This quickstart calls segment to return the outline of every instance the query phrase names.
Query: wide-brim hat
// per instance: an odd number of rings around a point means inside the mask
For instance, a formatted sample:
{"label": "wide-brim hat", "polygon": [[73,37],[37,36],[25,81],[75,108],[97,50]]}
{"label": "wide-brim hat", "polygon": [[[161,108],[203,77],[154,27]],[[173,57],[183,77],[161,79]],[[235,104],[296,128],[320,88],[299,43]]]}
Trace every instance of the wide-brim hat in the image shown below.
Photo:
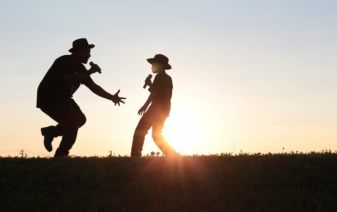
{"label": "wide-brim hat", "polygon": [[172,68],[170,64],[169,66],[169,60],[165,55],[159,54],[157,54],[153,57],[155,58],[150,58],[146,60],[151,64],[156,63],[154,62],[159,63],[167,70],[168,70]]}
{"label": "wide-brim hat", "polygon": [[69,48],[69,52],[73,52],[75,50],[85,48],[90,48],[90,49],[95,47],[95,45],[91,44],[89,44],[86,38],[81,38],[79,39],[78,39],[74,41],[73,40],[72,46],[73,46],[70,50]]}

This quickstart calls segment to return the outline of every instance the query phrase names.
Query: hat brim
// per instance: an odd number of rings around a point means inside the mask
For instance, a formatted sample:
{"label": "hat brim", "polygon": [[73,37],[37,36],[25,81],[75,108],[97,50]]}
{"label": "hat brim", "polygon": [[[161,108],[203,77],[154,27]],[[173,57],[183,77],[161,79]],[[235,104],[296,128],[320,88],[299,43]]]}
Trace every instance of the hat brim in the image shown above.
{"label": "hat brim", "polygon": [[95,47],[95,45],[94,44],[90,44],[90,45],[80,47],[74,48],[69,49],[69,52],[73,52],[74,50],[86,48],[90,48],[90,49]]}
{"label": "hat brim", "polygon": [[172,68],[171,65],[167,64],[163,64],[163,63],[153,58],[150,58],[146,60],[151,64],[155,63],[154,62],[162,64],[166,70],[170,70]]}

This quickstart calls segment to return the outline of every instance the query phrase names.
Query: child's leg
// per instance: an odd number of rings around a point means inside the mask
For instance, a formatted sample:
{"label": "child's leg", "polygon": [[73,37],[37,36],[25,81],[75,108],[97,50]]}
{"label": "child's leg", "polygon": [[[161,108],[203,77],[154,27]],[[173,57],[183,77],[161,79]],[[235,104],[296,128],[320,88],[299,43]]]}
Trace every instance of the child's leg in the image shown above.
{"label": "child's leg", "polygon": [[132,147],[131,152],[131,156],[134,157],[141,157],[141,153],[145,138],[145,137],[152,125],[151,124],[151,120],[149,116],[145,113],[140,120],[136,128],[134,133]]}
{"label": "child's leg", "polygon": [[175,155],[177,154],[175,150],[173,148],[167,141],[162,134],[162,130],[164,126],[164,121],[165,123],[166,118],[164,118],[160,120],[153,124],[152,132],[152,136],[154,141],[161,151],[167,156]]}

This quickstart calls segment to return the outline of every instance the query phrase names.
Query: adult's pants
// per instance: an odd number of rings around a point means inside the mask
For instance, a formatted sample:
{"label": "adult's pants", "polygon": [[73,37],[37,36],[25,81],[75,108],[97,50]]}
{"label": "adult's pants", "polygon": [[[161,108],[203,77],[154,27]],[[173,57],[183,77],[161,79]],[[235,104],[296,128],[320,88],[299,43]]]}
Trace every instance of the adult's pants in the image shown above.
{"label": "adult's pants", "polygon": [[56,126],[51,128],[51,132],[54,137],[62,136],[62,139],[58,148],[55,153],[55,157],[60,157],[69,155],[69,151],[72,147],[76,140],[78,129],[84,125],[86,121],[86,118],[80,108],[72,98],[67,98],[62,100],[52,107],[46,108],[41,108],[41,110],[59,124]]}

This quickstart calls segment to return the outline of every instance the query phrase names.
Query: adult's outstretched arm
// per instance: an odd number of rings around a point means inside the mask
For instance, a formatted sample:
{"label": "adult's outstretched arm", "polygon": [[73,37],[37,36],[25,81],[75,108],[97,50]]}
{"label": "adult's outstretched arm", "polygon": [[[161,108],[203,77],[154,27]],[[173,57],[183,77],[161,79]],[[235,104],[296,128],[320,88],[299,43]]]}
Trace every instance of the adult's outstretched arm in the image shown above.
{"label": "adult's outstretched arm", "polygon": [[92,92],[99,96],[103,98],[105,98],[114,102],[116,106],[117,103],[119,107],[121,102],[122,103],[125,104],[125,102],[123,100],[127,98],[123,97],[119,97],[118,95],[120,91],[119,89],[114,95],[112,95],[104,90],[103,88],[96,84],[97,83],[92,82],[92,83],[86,85]]}

